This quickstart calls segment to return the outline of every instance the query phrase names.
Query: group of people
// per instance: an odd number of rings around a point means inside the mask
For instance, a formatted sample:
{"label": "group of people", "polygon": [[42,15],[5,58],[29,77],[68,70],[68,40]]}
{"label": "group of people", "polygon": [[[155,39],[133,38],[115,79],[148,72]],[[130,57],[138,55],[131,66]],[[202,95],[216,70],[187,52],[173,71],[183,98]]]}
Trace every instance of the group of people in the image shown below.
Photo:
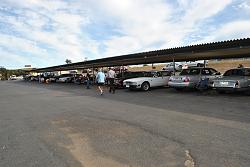
{"label": "group of people", "polygon": [[100,92],[100,95],[103,95],[104,91],[104,87],[105,83],[107,83],[109,88],[109,92],[114,94],[115,92],[115,87],[114,82],[116,74],[114,70],[111,69],[113,68],[109,68],[109,69],[106,75],[104,73],[102,69],[97,70],[96,78],[96,82],[98,87],[98,91]]}

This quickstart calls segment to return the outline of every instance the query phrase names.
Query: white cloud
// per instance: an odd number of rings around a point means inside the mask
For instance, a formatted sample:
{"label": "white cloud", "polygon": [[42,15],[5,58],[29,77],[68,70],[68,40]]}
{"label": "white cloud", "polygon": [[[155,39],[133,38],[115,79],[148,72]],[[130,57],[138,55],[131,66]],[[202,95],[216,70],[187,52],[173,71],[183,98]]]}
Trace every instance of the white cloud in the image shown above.
{"label": "white cloud", "polygon": [[13,62],[15,61],[18,65],[18,67],[24,67],[24,65],[28,64],[30,62],[27,58],[23,57],[23,55],[14,54],[4,50],[1,47],[0,50],[1,55],[0,60],[0,66],[4,66],[4,68],[7,64],[8,68],[16,68],[16,65],[12,65]]}
{"label": "white cloud", "polygon": [[[53,53],[57,55],[51,55],[51,53],[44,53],[42,47],[42,46],[37,46],[35,54],[39,54],[39,47],[40,47],[40,55],[44,57],[48,57],[53,56],[58,58],[58,63],[63,63],[66,58],[70,59],[73,61],[80,61],[84,60],[83,48],[81,41],[82,40],[79,36],[81,33],[81,26],[88,24],[88,18],[84,16],[84,12],[81,13],[81,10],[77,9],[71,9],[67,2],[61,1],[37,0],[30,0],[25,3],[20,3],[12,0],[7,3],[17,7],[13,12],[17,12],[18,16],[4,16],[0,20],[11,24],[11,29],[18,32],[24,38],[22,42],[19,38],[15,38],[19,40],[12,40],[13,48],[23,50],[34,53],[34,48],[31,48],[29,41],[33,41],[40,44],[44,44],[55,51]],[[45,26],[52,29],[48,31],[44,31]],[[25,45],[26,42],[26,46],[20,46],[21,44]]]}
{"label": "white cloud", "polygon": [[248,0],[249,1],[245,1],[238,5],[238,7],[240,10],[244,10],[249,13],[250,11],[250,1]]}
{"label": "white cloud", "polygon": [[[153,49],[173,47],[184,45],[186,36],[194,32],[199,30],[199,23],[205,19],[212,17],[221,11],[233,1],[229,0],[221,0],[223,1],[211,0],[207,1],[201,0],[184,1],[184,0],[179,1],[178,6],[173,6],[173,4],[168,4],[161,0],[153,1],[155,0],[139,1],[128,1],[118,4],[112,0],[107,0],[102,2],[108,5],[100,4],[104,8],[105,12],[114,17],[123,35],[119,36],[115,36],[106,41],[107,49],[106,56],[110,56],[115,54],[122,53],[138,52]],[[183,14],[176,15],[179,11]]]}
{"label": "white cloud", "polygon": [[42,53],[43,55],[42,57],[46,56],[46,50],[38,47],[37,46],[36,42],[13,36],[8,35],[0,34],[0,46],[7,48],[9,49],[7,50],[18,50],[18,52],[25,52],[33,55],[34,56],[38,56],[40,57]]}
{"label": "white cloud", "polygon": [[208,1],[200,0],[191,0],[193,1],[189,1],[189,5],[186,5],[185,3],[185,12],[186,10],[184,17],[181,19],[185,26],[185,24],[192,26],[195,26],[193,25],[198,23],[197,22],[207,18],[211,17],[215,15],[219,12],[223,10],[226,6],[232,3],[232,0],[219,0],[221,1],[215,0],[206,0]]}
{"label": "white cloud", "polygon": [[250,30],[249,32],[250,26],[250,20],[240,20],[236,21],[230,22],[224,25],[212,32],[202,40],[194,42],[196,43],[194,44],[203,43],[219,41],[222,41],[232,39],[245,38],[250,37]]}
{"label": "white cloud", "polygon": [[[209,25],[206,21],[215,17],[236,1],[232,0],[178,0],[174,2],[169,0],[128,0],[124,1],[110,0],[76,0],[72,1],[56,0],[26,0],[25,2],[17,0],[3,0],[0,10],[14,12],[14,15],[1,15],[0,22],[7,24],[10,32],[7,35],[0,30],[0,45],[6,48],[11,46],[7,43],[11,43],[13,54],[18,52],[18,50],[24,50],[35,57],[31,60],[27,59],[24,61],[37,62],[42,62],[42,64],[55,65],[64,63],[66,58],[70,59],[74,62],[81,61],[86,57],[90,59],[112,56],[131,53],[186,45],[194,41],[209,41],[222,40],[249,36],[249,20],[235,19],[230,22],[220,23],[216,23],[216,25]],[[91,37],[96,35],[92,31],[93,25],[98,27],[101,34],[107,34],[105,38],[100,37],[91,39]],[[248,1],[241,1],[239,8],[250,10]],[[47,59],[44,62],[43,58]]]}

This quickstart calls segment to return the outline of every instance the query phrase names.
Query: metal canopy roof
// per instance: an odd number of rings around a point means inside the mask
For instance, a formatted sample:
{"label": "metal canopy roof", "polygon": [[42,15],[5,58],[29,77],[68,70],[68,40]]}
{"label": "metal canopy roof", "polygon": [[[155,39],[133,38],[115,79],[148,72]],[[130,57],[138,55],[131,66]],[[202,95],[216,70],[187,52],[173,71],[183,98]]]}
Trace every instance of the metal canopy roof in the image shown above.
{"label": "metal canopy roof", "polygon": [[42,68],[35,70],[38,72],[42,72],[59,71],[77,69],[83,68],[84,69],[89,68],[106,67],[111,66],[134,65],[143,64],[158,63],[171,62],[174,58],[176,62],[177,61],[190,61],[201,60],[220,59],[239,58],[250,57],[250,38],[243,39],[238,39],[234,40],[195,45],[167,49],[145,52],[137,53],[106,58],[99,59],[81,62],[56,66]]}

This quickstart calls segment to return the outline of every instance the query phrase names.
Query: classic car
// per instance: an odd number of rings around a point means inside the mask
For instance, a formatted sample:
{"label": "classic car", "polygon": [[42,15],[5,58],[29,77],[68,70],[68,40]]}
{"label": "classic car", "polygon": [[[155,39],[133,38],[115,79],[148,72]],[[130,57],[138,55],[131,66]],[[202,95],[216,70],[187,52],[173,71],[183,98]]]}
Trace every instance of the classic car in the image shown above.
{"label": "classic car", "polygon": [[250,94],[250,68],[238,68],[234,69],[231,69],[225,72],[223,76],[220,78],[214,80],[213,83],[213,87],[217,92],[222,93],[228,91],[241,91]]}
{"label": "classic car", "polygon": [[142,77],[128,79],[123,81],[123,83],[125,86],[125,87],[130,89],[131,90],[136,89],[140,89],[144,91],[148,91],[150,88],[154,87],[167,86],[169,78],[170,77],[172,73],[167,71],[151,71],[147,72],[144,72],[144,76]]}
{"label": "classic car", "polygon": [[190,67],[192,68],[184,69],[182,70],[180,74],[175,76],[171,76],[168,83],[169,86],[176,89],[177,90],[181,90],[185,88],[192,88],[205,89],[210,88],[213,80],[214,79],[221,76],[220,72],[219,72],[212,68],[194,67]]}
{"label": "classic car", "polygon": [[73,81],[74,77],[74,75],[72,74],[63,74],[59,76],[58,80],[55,81],[59,82],[63,82],[68,83]]}
{"label": "classic car", "polygon": [[144,72],[142,71],[125,71],[125,72],[117,74],[117,76],[115,78],[114,83],[117,88],[124,88],[123,82],[124,80],[133,78],[142,77],[144,76]]}

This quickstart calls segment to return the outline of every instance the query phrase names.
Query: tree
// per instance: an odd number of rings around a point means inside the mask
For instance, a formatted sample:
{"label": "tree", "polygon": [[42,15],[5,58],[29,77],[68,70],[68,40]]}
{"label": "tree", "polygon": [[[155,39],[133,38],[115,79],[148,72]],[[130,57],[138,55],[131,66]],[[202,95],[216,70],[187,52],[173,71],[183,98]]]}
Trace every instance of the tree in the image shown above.
{"label": "tree", "polygon": [[71,60],[67,59],[65,60],[66,64],[71,64],[73,62]]}
{"label": "tree", "polygon": [[7,71],[4,67],[0,67],[0,80],[7,80]]}

